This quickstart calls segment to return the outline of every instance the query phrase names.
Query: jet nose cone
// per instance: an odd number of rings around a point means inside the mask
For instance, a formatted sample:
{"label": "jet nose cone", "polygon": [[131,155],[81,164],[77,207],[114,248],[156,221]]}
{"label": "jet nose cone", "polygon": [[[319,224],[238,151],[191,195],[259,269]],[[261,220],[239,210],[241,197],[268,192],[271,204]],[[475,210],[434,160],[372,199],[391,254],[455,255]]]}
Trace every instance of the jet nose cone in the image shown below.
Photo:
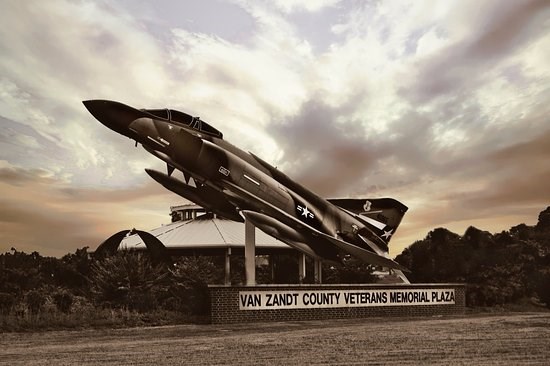
{"label": "jet nose cone", "polygon": [[88,110],[96,119],[109,128],[117,132],[130,137],[130,132],[128,128],[129,124],[134,121],[134,120],[143,116],[142,112],[136,109],[121,103],[107,100],[88,100],[83,102],[84,105]]}

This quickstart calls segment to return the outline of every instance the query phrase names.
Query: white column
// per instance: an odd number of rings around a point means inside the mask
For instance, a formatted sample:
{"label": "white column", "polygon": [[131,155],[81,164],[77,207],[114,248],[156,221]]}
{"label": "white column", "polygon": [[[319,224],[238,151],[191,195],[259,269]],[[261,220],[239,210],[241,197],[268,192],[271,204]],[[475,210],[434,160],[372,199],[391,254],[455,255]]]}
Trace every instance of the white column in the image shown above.
{"label": "white column", "polygon": [[298,259],[299,283],[302,283],[306,276],[306,255],[300,251]]}
{"label": "white column", "polygon": [[256,285],[255,272],[255,226],[250,221],[245,219],[245,264],[246,286],[252,286]]}
{"label": "white column", "polygon": [[315,283],[317,284],[321,284],[322,282],[322,262],[318,259],[314,259],[314,273]]}
{"label": "white column", "polygon": [[269,263],[271,275],[271,283],[274,283],[275,281],[275,263],[274,258],[275,260],[275,256],[274,254],[270,254],[269,257]]}
{"label": "white column", "polygon": [[230,264],[231,248],[227,248],[225,252],[225,269],[224,284],[227,285],[231,285],[231,275]]}

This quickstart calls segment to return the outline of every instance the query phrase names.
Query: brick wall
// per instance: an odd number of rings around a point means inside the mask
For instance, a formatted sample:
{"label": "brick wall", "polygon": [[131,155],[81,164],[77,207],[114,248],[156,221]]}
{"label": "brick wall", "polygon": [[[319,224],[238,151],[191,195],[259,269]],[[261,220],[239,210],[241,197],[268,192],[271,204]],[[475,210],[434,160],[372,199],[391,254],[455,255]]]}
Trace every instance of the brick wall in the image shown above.
{"label": "brick wall", "polygon": [[[426,316],[463,314],[465,310],[465,284],[415,284],[413,285],[270,285],[248,286],[209,286],[211,305],[211,322],[215,324],[230,323],[274,321],[301,320],[313,320],[376,317],[384,316],[399,317]],[[455,304],[403,305],[396,305],[356,307],[306,308],[250,310],[241,310],[239,306],[239,292],[246,291],[272,292],[277,291],[314,291],[319,290],[323,291],[378,290],[411,290],[413,289],[425,290],[440,289],[454,289],[455,297]]]}

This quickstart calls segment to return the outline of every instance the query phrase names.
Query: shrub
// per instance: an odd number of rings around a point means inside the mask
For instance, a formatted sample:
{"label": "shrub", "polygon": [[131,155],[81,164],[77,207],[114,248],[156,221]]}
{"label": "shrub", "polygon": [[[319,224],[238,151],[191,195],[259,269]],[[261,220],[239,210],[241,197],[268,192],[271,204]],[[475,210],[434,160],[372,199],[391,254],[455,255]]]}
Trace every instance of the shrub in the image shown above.
{"label": "shrub", "polygon": [[173,298],[166,303],[170,307],[176,307],[171,310],[183,311],[195,315],[205,315],[209,310],[210,306],[209,301],[208,284],[216,281],[217,273],[217,269],[212,260],[207,257],[198,256],[196,257],[184,257],[179,260],[170,271],[172,276],[172,283],[170,287],[170,292]]}
{"label": "shrub", "polygon": [[15,303],[15,295],[10,293],[6,293],[0,292],[0,314],[7,315],[11,311],[13,306]]}
{"label": "shrub", "polygon": [[68,291],[64,289],[58,289],[53,295],[53,302],[55,303],[57,310],[58,310],[64,313],[68,313],[70,312],[73,301],[73,295]]}
{"label": "shrub", "polygon": [[32,290],[26,293],[26,303],[30,312],[33,314],[37,314],[43,307],[47,301],[47,296],[43,291],[39,290]]}
{"label": "shrub", "polygon": [[545,303],[546,307],[550,308],[550,270],[546,269],[538,272],[536,275],[534,283],[536,294],[541,302]]}
{"label": "shrub", "polygon": [[115,308],[127,308],[131,310],[147,311],[155,309],[158,304],[157,298],[165,292],[167,285],[166,281],[169,275],[165,265],[152,263],[146,253],[122,251],[114,255],[94,263],[91,270],[90,278],[91,292],[96,303]]}

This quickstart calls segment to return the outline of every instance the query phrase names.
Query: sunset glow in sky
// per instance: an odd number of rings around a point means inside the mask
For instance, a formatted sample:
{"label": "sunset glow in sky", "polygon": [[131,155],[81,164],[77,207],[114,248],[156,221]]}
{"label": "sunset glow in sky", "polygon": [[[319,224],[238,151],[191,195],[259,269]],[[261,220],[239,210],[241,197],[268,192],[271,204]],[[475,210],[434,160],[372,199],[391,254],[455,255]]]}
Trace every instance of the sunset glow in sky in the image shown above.
{"label": "sunset glow in sky", "polygon": [[538,213],[550,204],[550,4],[547,0],[521,1],[437,1],[239,0],[171,1],[32,1],[6,0],[0,6],[0,254],[14,247],[23,251],[60,256],[84,246],[95,247],[116,231],[132,228],[147,230],[170,222],[169,207],[185,201],[162,187],[145,175],[144,168],[163,170],[165,165],[126,138],[107,129],[90,115],[80,101],[91,99],[112,99],[140,108],[173,108],[199,117],[225,133],[223,137],[244,150],[250,150],[317,193],[328,198],[394,197],[410,207],[389,248],[392,257],[436,227],[446,227],[460,234],[470,225],[496,233],[518,223],[535,224]]}

